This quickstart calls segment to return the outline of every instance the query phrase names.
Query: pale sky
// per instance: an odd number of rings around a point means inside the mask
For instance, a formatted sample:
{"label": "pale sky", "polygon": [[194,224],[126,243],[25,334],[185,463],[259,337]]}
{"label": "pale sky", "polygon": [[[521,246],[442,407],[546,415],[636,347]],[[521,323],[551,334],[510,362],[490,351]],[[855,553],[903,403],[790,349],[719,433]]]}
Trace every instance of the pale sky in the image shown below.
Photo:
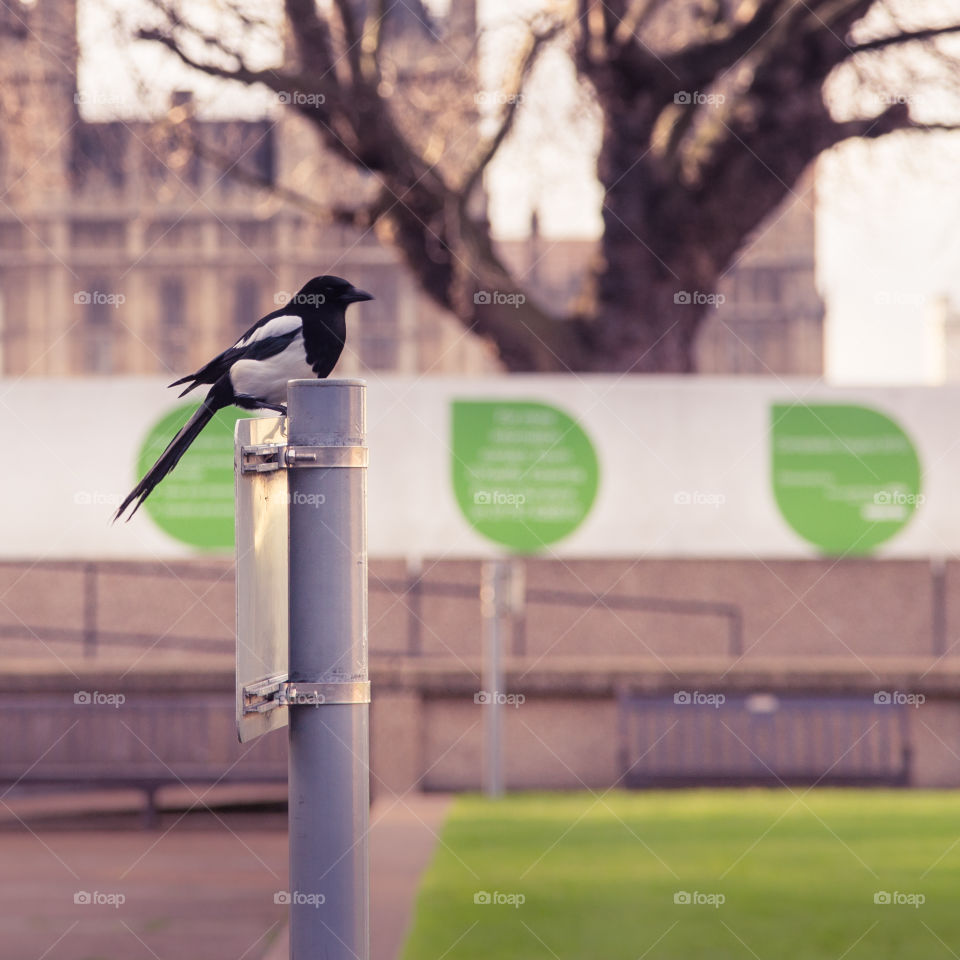
{"label": "pale sky", "polygon": [[[820,161],[818,181],[817,251],[819,284],[827,305],[827,376],[836,383],[935,383],[943,364],[935,319],[935,300],[945,293],[960,301],[960,133],[898,136],[869,144],[855,142],[834,150]],[[543,235],[554,238],[596,236],[600,228],[599,206],[601,194],[594,170],[600,123],[577,89],[570,61],[560,51],[547,55],[538,71],[513,143],[506,145],[489,173],[490,214],[498,236],[525,236],[532,207],[540,210]],[[271,95],[199,81],[162,50],[137,49],[136,57],[111,45],[108,9],[137,13],[139,5],[116,0],[81,0],[81,88],[84,114],[91,119],[139,115],[143,109],[143,95],[131,77],[137,67],[148,80],[152,110],[162,109],[172,88],[196,86],[200,108],[209,115],[260,116],[274,108]],[[534,8],[535,0],[480,0],[479,19],[491,31],[482,48],[482,82],[495,89],[504,50],[512,44],[509,18]],[[942,119],[957,106],[934,92],[910,107],[926,119]],[[922,7],[947,13],[958,10],[958,0],[925,0]]]}
{"label": "pale sky", "polygon": [[960,305],[960,227],[960,133],[927,135],[903,134],[873,143],[852,142],[824,157],[820,165],[817,256],[820,284],[828,306],[828,375],[842,382],[937,382],[942,363],[936,300],[945,293]]}

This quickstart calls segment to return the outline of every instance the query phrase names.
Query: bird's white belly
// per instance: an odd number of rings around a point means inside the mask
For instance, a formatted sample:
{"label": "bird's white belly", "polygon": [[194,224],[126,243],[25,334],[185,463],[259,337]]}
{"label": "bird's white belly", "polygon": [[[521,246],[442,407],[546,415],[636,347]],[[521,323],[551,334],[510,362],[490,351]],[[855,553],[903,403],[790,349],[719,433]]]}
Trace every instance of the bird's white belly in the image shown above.
{"label": "bird's white belly", "polygon": [[280,353],[262,360],[244,359],[237,361],[230,370],[230,377],[235,393],[250,396],[273,403],[285,403],[287,398],[287,381],[294,379],[315,379],[316,375],[306,359],[302,337],[298,336]]}

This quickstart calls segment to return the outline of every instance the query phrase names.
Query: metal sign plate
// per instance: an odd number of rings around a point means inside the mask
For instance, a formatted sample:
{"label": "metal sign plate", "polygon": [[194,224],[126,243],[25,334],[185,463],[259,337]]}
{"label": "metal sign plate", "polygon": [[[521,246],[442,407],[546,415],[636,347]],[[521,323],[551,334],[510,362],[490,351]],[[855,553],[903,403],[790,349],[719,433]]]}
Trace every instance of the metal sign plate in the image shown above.
{"label": "metal sign plate", "polygon": [[235,437],[237,643],[236,648],[236,716],[239,739],[244,742],[287,724],[288,711],[269,699],[270,693],[288,676],[288,471],[283,469],[263,470],[243,469],[243,447],[286,443],[283,417],[240,419],[236,424]]}

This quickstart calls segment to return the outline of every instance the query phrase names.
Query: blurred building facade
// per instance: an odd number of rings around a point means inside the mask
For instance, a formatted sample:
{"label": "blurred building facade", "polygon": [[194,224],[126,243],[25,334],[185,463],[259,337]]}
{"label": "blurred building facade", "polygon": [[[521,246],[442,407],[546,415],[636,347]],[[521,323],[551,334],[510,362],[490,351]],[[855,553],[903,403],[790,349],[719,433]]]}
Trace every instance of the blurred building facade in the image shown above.
{"label": "blurred building facade", "polygon": [[[5,129],[0,160],[0,374],[41,376],[169,373],[198,367],[264,313],[279,307],[310,275],[334,272],[377,292],[377,300],[356,312],[340,372],[379,371],[482,373],[498,369],[492,350],[420,293],[396,252],[360,229],[325,222],[277,197],[271,188],[300,164],[312,163],[311,175],[337,194],[363,189],[364,175],[335,166],[319,154],[317,139],[305,123],[284,110],[277,120],[217,122],[195,120],[189,95],[175,95],[169,115],[160,122],[88,122],[82,118],[83,97],[77,91],[76,4],[67,0],[21,8],[4,7],[0,19],[0,74]],[[229,160],[226,165],[185,149],[182,125]]]}
{"label": "blurred building facade", "polygon": [[960,311],[949,295],[943,294],[934,299],[927,312],[934,329],[934,336],[937,342],[939,366],[937,381],[954,384],[960,380]]}
{"label": "blurred building facade", "polygon": [[[376,292],[378,299],[356,313],[340,371],[346,375],[378,371],[481,374],[499,371],[494,350],[421,294],[397,253],[369,231],[319,220],[269,189],[306,165],[318,195],[370,188],[362,174],[324,157],[316,137],[303,120],[285,111],[276,120],[213,122],[194,119],[189,96],[177,97],[162,122],[90,122],[82,118],[77,82],[76,5],[72,0],[0,11],[0,82],[5,130],[0,153],[0,375],[168,374],[198,367],[265,312],[275,309],[311,275],[332,271]],[[707,318],[697,345],[698,368],[703,373],[822,374],[824,308],[814,285],[814,211],[811,181],[764,224],[721,287],[726,303]],[[501,245],[522,286],[551,310],[562,311],[574,302],[595,253],[594,241],[541,239],[535,227],[529,240]],[[229,160],[202,159],[183,146],[182,125]],[[475,25],[468,3],[452,5],[452,22]]]}
{"label": "blurred building facade", "polygon": [[697,371],[707,374],[730,374],[822,376],[824,369],[824,329],[825,307],[815,282],[815,186],[812,171],[797,186],[786,201],[758,227],[724,277],[718,289],[725,301],[709,313],[697,343]]}
{"label": "blurred building facade", "polygon": [[[717,291],[724,299],[707,314],[695,347],[696,370],[701,374],[730,375],[822,376],[824,369],[824,303],[817,289],[815,271],[815,195],[813,172],[807,175],[779,209],[772,212],[757,229],[738,258],[723,277]],[[580,294],[581,286],[599,247],[595,240],[550,240],[539,236],[534,215],[530,239],[501,244],[504,256],[514,273],[546,309],[559,313],[571,309]]]}

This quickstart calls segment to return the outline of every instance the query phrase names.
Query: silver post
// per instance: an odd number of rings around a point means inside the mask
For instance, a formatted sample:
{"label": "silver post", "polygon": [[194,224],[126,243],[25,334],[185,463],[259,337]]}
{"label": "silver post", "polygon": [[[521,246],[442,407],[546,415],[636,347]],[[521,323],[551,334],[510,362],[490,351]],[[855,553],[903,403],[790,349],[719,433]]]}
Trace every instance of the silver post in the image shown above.
{"label": "silver post", "polygon": [[511,623],[511,653],[515,656],[525,655],[526,651],[526,566],[523,558],[514,558],[510,564],[509,606]]}
{"label": "silver post", "polygon": [[507,594],[510,574],[509,560],[497,559],[483,563],[481,577],[481,611],[483,626],[483,687],[487,698],[484,707],[484,751],[483,788],[486,796],[501,797],[504,788],[502,766],[502,699],[504,691],[502,664],[504,613],[508,598]]}
{"label": "silver post", "polygon": [[[292,684],[324,684],[321,704],[290,703],[289,735],[290,957],[294,960],[369,960],[368,874],[369,768],[368,703],[338,702],[368,680],[367,633],[367,567],[365,521],[366,469],[361,466],[322,466],[323,461],[350,463],[349,458],[306,454],[298,465],[295,448],[289,478],[290,506],[289,555],[289,677]],[[357,380],[302,380],[290,382],[288,396],[288,444],[318,447],[363,447],[365,440],[365,382]]]}

